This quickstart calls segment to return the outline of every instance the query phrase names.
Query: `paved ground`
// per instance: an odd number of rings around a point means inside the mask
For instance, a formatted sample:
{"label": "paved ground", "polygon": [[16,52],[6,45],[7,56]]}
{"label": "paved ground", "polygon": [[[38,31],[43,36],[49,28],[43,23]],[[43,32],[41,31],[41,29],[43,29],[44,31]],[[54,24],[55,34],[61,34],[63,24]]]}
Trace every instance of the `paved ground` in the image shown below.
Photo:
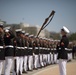
{"label": "paved ground", "polygon": [[[41,69],[35,70],[34,69],[31,73],[30,71],[26,74],[22,74],[25,75],[59,75],[59,68],[57,64],[55,65],[51,65]],[[72,62],[68,62],[67,65],[67,75],[76,75],[76,60],[72,60]]]}
{"label": "paved ground", "polygon": [[[53,64],[55,65],[49,65],[49,66],[36,70],[30,71],[29,70],[27,74],[25,73],[22,75],[59,75],[59,69],[58,64]],[[76,58],[75,60],[71,60],[73,61],[67,63],[67,75],[76,75]],[[11,73],[11,75],[12,75],[12,74]]]}

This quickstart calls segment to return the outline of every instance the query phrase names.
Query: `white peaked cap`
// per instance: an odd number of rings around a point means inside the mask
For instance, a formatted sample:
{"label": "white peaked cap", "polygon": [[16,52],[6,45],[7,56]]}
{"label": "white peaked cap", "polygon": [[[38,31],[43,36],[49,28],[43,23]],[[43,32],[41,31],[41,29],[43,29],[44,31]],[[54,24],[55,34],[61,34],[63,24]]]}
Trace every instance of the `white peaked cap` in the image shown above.
{"label": "white peaked cap", "polygon": [[67,29],[64,25],[63,28],[66,33],[70,33],[70,31],[68,29],[68,27]]}
{"label": "white peaked cap", "polygon": [[45,37],[41,38],[45,40],[46,38]]}
{"label": "white peaked cap", "polygon": [[5,27],[4,30],[8,30],[12,27],[9,26],[7,27]]}
{"label": "white peaked cap", "polygon": [[22,32],[23,33],[25,33],[24,29]]}
{"label": "white peaked cap", "polygon": [[29,36],[29,37],[33,37],[35,35],[32,34],[30,35]]}
{"label": "white peaked cap", "polygon": [[3,24],[0,24],[0,27],[3,28]]}
{"label": "white peaked cap", "polygon": [[38,37],[41,39],[43,39],[43,37]]}
{"label": "white peaked cap", "polygon": [[8,28],[7,30],[6,28],[5,32],[9,32]]}
{"label": "white peaked cap", "polygon": [[36,36],[34,36],[34,38],[39,38]]}
{"label": "white peaked cap", "polygon": [[3,24],[0,24],[0,26],[3,26]]}
{"label": "white peaked cap", "polygon": [[17,29],[14,31],[18,32],[23,30],[22,29]]}
{"label": "white peaked cap", "polygon": [[30,34],[29,33],[25,33],[26,36]]}

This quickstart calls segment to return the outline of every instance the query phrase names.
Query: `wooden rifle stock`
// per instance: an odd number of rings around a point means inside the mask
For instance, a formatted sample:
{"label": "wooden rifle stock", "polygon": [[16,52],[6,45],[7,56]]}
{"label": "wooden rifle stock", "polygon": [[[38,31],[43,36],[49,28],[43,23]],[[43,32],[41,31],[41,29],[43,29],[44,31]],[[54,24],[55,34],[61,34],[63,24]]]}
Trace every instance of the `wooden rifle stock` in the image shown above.
{"label": "wooden rifle stock", "polygon": [[[55,13],[55,12],[54,10],[51,13],[48,18],[45,19],[44,23],[42,25],[37,35],[37,38],[39,35],[42,29],[43,30],[51,21]],[[50,19],[50,21],[49,21],[49,18],[52,16],[52,18]],[[47,22],[49,23],[46,25]],[[49,22],[48,21],[49,21]]]}

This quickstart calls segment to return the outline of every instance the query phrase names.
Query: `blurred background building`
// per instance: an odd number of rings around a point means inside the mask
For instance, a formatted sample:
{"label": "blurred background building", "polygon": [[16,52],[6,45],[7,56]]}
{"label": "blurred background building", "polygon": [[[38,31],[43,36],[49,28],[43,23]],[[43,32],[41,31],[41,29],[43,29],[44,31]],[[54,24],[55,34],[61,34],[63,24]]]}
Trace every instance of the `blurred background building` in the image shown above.
{"label": "blurred background building", "polygon": [[[4,26],[6,27],[11,26],[11,28],[14,32],[16,29],[22,28],[21,29],[25,30],[26,33],[33,34],[35,37],[39,31],[41,27],[38,25],[33,25],[25,23],[21,23],[19,24],[5,24]],[[43,37],[50,38],[50,32],[48,30],[44,29],[45,30],[42,30],[39,36],[39,37]]]}

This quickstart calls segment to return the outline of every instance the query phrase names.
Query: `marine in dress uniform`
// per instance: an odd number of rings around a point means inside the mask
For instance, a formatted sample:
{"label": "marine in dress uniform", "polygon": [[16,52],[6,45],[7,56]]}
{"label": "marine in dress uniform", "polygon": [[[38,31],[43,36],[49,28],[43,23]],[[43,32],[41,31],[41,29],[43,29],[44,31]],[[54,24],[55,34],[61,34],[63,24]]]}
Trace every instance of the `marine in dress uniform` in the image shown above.
{"label": "marine in dress uniform", "polygon": [[50,53],[50,63],[53,64],[53,50],[52,46],[52,42],[51,39],[49,43]]}
{"label": "marine in dress uniform", "polygon": [[21,34],[20,38],[21,36],[21,46],[19,47],[21,47],[20,60],[20,75],[22,75],[23,69],[23,64],[25,53],[25,31],[22,31]]}
{"label": "marine in dress uniform", "polygon": [[55,40],[54,43],[54,64],[58,63],[57,62],[57,51],[56,47],[57,45],[56,44],[57,40]]}
{"label": "marine in dress uniform", "polygon": [[45,67],[47,64],[47,49],[48,51],[47,47],[47,43],[45,37],[43,40],[43,62]]}
{"label": "marine in dress uniform", "polygon": [[5,48],[5,66],[4,75],[10,75],[10,73],[14,60],[14,52],[13,41],[14,35],[10,30],[6,29],[5,32],[4,36]]}
{"label": "marine in dress uniform", "polygon": [[40,67],[42,68],[44,66],[43,61],[43,41],[41,37],[39,40],[40,48],[39,46],[40,51],[39,49],[40,56],[39,54],[40,58]]}
{"label": "marine in dress uniform", "polygon": [[33,65],[33,50],[34,52],[33,48],[34,44],[33,46],[34,41],[33,38],[34,36],[33,35],[29,35],[29,39],[28,44],[29,42],[28,54],[28,65],[29,71],[32,71],[34,66]]}
{"label": "marine in dress uniform", "polygon": [[50,52],[49,54],[48,43],[48,39],[46,39],[46,54],[47,58],[46,61],[46,65],[48,65],[50,60],[49,61],[50,58],[50,54],[49,56]]}
{"label": "marine in dress uniform", "polygon": [[28,67],[28,47],[29,45],[28,40],[29,36],[28,38],[29,34],[30,33],[25,33],[25,46],[24,55],[23,62],[24,60],[23,71],[25,73],[27,73]]}
{"label": "marine in dress uniform", "polygon": [[50,52],[51,56],[51,64],[55,63],[54,62],[54,53],[53,42],[55,40],[52,40],[51,43],[51,50],[50,48],[51,54]]}
{"label": "marine in dress uniform", "polygon": [[39,42],[39,38],[37,37],[35,37],[34,46],[34,67],[36,70],[39,66],[39,45],[40,47]]}
{"label": "marine in dress uniform", "polygon": [[47,59],[48,65],[52,64],[51,63],[51,57],[50,52],[51,48],[50,44],[50,40],[48,39],[47,43],[48,47],[47,54],[48,52]]}
{"label": "marine in dress uniform", "polygon": [[[16,42],[15,47],[16,47],[15,50],[15,60],[16,58],[15,67],[16,75],[21,75],[22,73],[22,68],[23,70],[22,66],[23,62],[23,58],[22,55],[23,57],[22,44],[22,40],[21,36],[22,32],[21,33],[22,29],[17,29],[16,31],[16,35],[17,35],[15,39]],[[21,63],[21,61],[22,61],[22,62]]]}
{"label": "marine in dress uniform", "polygon": [[5,43],[4,45],[4,41],[3,28],[3,24],[0,24],[0,75],[1,75],[3,67],[3,65],[5,58],[5,52],[4,47]]}
{"label": "marine in dress uniform", "polygon": [[62,38],[60,42],[60,46],[58,50],[58,54],[59,64],[60,75],[66,75],[66,64],[68,57],[67,50],[69,42],[68,38],[67,38],[66,34],[70,32],[69,31],[64,25],[63,28],[61,30]]}

